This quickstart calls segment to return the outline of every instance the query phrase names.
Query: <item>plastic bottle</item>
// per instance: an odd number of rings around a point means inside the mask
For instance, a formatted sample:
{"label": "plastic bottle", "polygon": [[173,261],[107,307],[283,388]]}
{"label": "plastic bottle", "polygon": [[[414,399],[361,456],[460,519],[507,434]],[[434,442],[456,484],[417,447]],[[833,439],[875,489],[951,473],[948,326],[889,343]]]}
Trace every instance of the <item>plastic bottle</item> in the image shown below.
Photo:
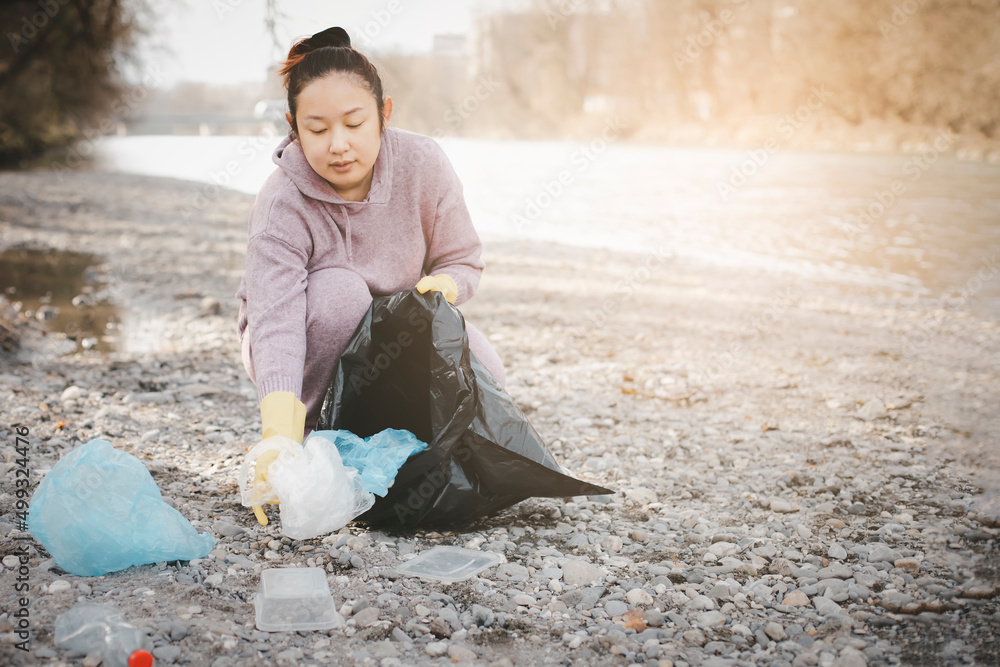
{"label": "plastic bottle", "polygon": [[98,604],[81,602],[56,618],[54,643],[57,647],[73,649],[82,653],[100,655],[105,667],[153,667],[153,657],[145,648],[147,637],[142,630],[126,623],[121,611]]}

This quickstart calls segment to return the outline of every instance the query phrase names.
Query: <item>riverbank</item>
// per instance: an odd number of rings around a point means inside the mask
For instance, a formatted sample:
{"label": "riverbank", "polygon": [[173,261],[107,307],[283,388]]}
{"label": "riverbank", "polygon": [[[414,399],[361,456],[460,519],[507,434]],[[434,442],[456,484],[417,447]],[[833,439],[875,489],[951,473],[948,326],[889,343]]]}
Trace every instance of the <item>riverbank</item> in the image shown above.
{"label": "riverbank", "polygon": [[[9,664],[80,664],[52,646],[53,619],[80,598],[114,605],[152,634],[159,664],[225,665],[264,664],[430,664],[462,659],[484,664],[921,664],[996,663],[1000,566],[996,553],[1000,511],[979,493],[996,478],[971,472],[1000,469],[996,453],[1000,326],[966,302],[816,282],[775,272],[708,266],[664,252],[630,255],[548,244],[486,240],[483,284],[462,312],[490,338],[506,366],[509,391],[566,469],[618,491],[613,497],[528,501],[455,536],[389,536],[354,527],[320,540],[281,540],[279,521],[261,529],[237,498],[236,473],[260,426],[255,393],[241,365],[235,326],[250,196],[221,190],[203,207],[195,183],[113,173],[0,172],[0,247],[41,247],[95,253],[121,315],[120,351],[65,354],[37,339],[20,359],[4,357],[0,380],[4,410],[0,553],[14,552],[14,424],[30,429],[33,484],[68,450],[98,436],[144,460],[170,504],[218,542],[214,552],[200,561],[143,566],[94,579],[63,574],[37,545],[30,547],[33,640],[28,655],[14,649],[15,569],[7,557],[0,578],[0,653]],[[262,568],[298,565],[325,567],[348,628],[327,633],[261,633],[254,628],[252,598]],[[468,582],[448,586],[401,578],[392,569],[412,553],[443,543],[499,552],[507,562]]]}

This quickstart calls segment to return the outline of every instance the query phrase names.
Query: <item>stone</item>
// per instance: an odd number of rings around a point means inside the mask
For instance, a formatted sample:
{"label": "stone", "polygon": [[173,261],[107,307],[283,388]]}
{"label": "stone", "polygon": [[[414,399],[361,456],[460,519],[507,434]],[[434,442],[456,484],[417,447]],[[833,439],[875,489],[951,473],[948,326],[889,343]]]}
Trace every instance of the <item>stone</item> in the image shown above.
{"label": "stone", "polygon": [[784,629],[780,623],[773,621],[767,623],[764,629],[765,634],[771,639],[776,642],[780,642],[786,638],[786,634]]}
{"label": "stone", "polygon": [[718,627],[723,625],[726,623],[727,619],[726,615],[719,611],[710,611],[699,614],[695,619],[697,624],[703,627]]}
{"label": "stone", "polygon": [[716,556],[718,558],[734,555],[738,553],[738,548],[736,544],[724,541],[713,543],[709,548],[709,552]]}
{"label": "stone", "polygon": [[387,658],[398,658],[400,654],[399,650],[388,640],[383,640],[369,644],[367,649],[370,656],[380,660]]}
{"label": "stone", "polygon": [[699,595],[691,599],[683,605],[687,609],[694,611],[707,611],[716,609],[716,602],[707,596]]}
{"label": "stone", "polygon": [[496,568],[495,575],[500,581],[526,581],[529,577],[529,573],[527,567],[516,563],[502,563]]}
{"label": "stone", "polygon": [[868,664],[868,660],[864,653],[851,646],[848,646],[841,650],[840,654],[832,663],[831,667],[866,667]]}
{"label": "stone", "polygon": [[626,594],[626,598],[630,604],[640,607],[645,607],[653,604],[653,598],[647,592],[640,588],[636,588],[631,590]]}
{"label": "stone", "polygon": [[817,612],[825,616],[843,615],[846,613],[843,608],[831,599],[823,597],[812,597],[812,603]]}
{"label": "stone", "polygon": [[898,552],[886,545],[882,544],[876,544],[871,547],[868,556],[868,562],[876,563],[879,562],[888,562],[893,563],[901,558],[901,556]]}
{"label": "stone", "polygon": [[901,558],[893,561],[894,567],[913,572],[917,572],[920,567],[920,560],[913,558]]}
{"label": "stone", "polygon": [[623,547],[623,540],[618,535],[607,535],[602,541],[602,546],[609,551],[616,552],[614,553],[620,552]]}
{"label": "stone", "polygon": [[220,573],[215,573],[205,578],[204,584],[209,587],[217,587],[221,585],[224,579],[224,575]]}
{"label": "stone", "polygon": [[863,404],[857,411],[857,417],[865,421],[870,421],[882,416],[887,412],[884,404],[879,398],[872,398]]}
{"label": "stone", "polygon": [[68,581],[62,579],[58,579],[49,584],[48,588],[48,592],[53,595],[72,590],[72,584]]}
{"label": "stone", "polygon": [[447,648],[447,654],[453,663],[472,661],[477,659],[477,654],[469,648],[455,644],[453,644]]}
{"label": "stone", "polygon": [[604,610],[611,616],[615,616],[623,614],[628,611],[628,607],[626,603],[620,600],[610,600],[604,603]]}
{"label": "stone", "polygon": [[787,501],[779,499],[776,499],[771,501],[770,507],[771,511],[778,513],[792,513],[798,511]]}
{"label": "stone", "polygon": [[514,596],[511,601],[516,605],[521,606],[530,606],[534,604],[535,600],[534,596],[522,593]]}
{"label": "stone", "polygon": [[846,550],[841,545],[837,544],[833,544],[829,547],[827,556],[831,559],[838,560],[843,560],[847,558],[848,554]]}
{"label": "stone", "polygon": [[664,622],[664,616],[659,610],[653,609],[648,609],[643,612],[643,620],[648,627],[657,628],[662,626]]}
{"label": "stone", "polygon": [[562,566],[563,574],[563,581],[569,585],[586,585],[592,582],[602,580],[606,574],[605,570],[602,568],[587,562],[578,560],[569,560]]}
{"label": "stone", "polygon": [[657,495],[655,491],[644,487],[637,487],[626,490],[625,494],[627,499],[639,505],[647,505],[657,501]]}
{"label": "stone", "polygon": [[60,396],[60,401],[62,402],[75,401],[80,399],[84,395],[84,391],[80,386],[72,385],[63,390]]}
{"label": "stone", "polygon": [[817,579],[829,579],[833,578],[842,579],[848,579],[853,577],[853,572],[850,567],[840,563],[834,563],[829,566],[821,569],[816,574]]}
{"label": "stone", "polygon": [[806,606],[810,604],[810,600],[808,596],[800,590],[795,590],[787,593],[782,599],[781,604],[788,606]]}
{"label": "stone", "polygon": [[157,661],[168,662],[174,662],[180,657],[182,650],[180,647],[167,644],[153,649],[153,656]]}
{"label": "stone", "polygon": [[427,654],[432,657],[437,657],[445,655],[449,649],[449,644],[446,642],[440,641],[438,642],[431,642],[425,645],[424,649]]}
{"label": "stone", "polygon": [[366,627],[373,624],[379,619],[380,613],[379,609],[376,607],[368,607],[353,615],[354,621],[357,627]]}
{"label": "stone", "polygon": [[685,642],[699,646],[704,646],[707,640],[705,634],[699,630],[686,630],[682,636]]}

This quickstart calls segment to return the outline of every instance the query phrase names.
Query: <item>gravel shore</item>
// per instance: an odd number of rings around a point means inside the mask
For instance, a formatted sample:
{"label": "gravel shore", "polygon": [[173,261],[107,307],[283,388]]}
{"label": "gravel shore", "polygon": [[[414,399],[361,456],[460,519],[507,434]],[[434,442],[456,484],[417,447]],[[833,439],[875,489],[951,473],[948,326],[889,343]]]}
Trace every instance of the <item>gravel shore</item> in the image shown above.
{"label": "gravel shore", "polygon": [[[97,665],[95,660],[53,648],[53,620],[80,599],[112,605],[151,634],[158,665],[425,664],[880,665],[1000,664],[1000,560],[996,552],[1000,515],[995,492],[1000,326],[970,302],[815,282],[785,274],[711,267],[653,249],[645,256],[484,238],[487,267],[480,290],[462,310],[490,339],[506,365],[509,392],[567,470],[618,492],[611,496],[527,500],[458,534],[387,535],[354,525],[321,539],[294,541],[280,536],[280,521],[262,528],[239,502],[236,480],[245,445],[256,443],[259,421],[255,392],[241,365],[235,322],[251,196],[175,181],[109,173],[0,172],[0,248],[44,247],[103,256],[104,295],[118,303],[123,319],[119,351],[66,353],[66,340],[27,333],[19,351],[0,353],[0,448],[0,662],[13,665]],[[17,556],[14,428],[28,427],[33,488],[60,456],[95,437],[143,460],[170,504],[217,542],[204,559],[141,566],[101,577],[78,578],[61,571],[38,544],[30,542],[30,652],[15,649]],[[326,632],[268,633],[255,629],[252,599],[264,567],[323,567],[346,627]],[[504,562],[467,581],[447,585],[399,576],[394,566],[437,544],[498,552]]]}

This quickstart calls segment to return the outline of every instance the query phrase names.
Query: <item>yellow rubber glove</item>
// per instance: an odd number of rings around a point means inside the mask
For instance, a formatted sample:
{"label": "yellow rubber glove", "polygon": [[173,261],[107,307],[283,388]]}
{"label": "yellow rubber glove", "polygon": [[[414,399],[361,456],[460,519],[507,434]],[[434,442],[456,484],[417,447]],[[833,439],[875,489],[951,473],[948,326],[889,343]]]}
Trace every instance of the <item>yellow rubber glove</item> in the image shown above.
{"label": "yellow rubber glove", "polygon": [[[268,393],[260,403],[262,430],[262,440],[275,435],[283,436],[301,443],[303,439],[306,410],[305,406],[292,392],[284,391]],[[262,454],[256,461],[254,485],[267,481],[267,471],[278,455],[277,450]],[[261,526],[266,526],[268,522],[266,515],[258,504],[252,508]]]}
{"label": "yellow rubber glove", "polygon": [[442,292],[449,303],[454,304],[458,296],[458,288],[456,282],[449,276],[445,274],[438,274],[421,278],[415,287],[419,293],[424,293],[430,290],[438,291]]}

